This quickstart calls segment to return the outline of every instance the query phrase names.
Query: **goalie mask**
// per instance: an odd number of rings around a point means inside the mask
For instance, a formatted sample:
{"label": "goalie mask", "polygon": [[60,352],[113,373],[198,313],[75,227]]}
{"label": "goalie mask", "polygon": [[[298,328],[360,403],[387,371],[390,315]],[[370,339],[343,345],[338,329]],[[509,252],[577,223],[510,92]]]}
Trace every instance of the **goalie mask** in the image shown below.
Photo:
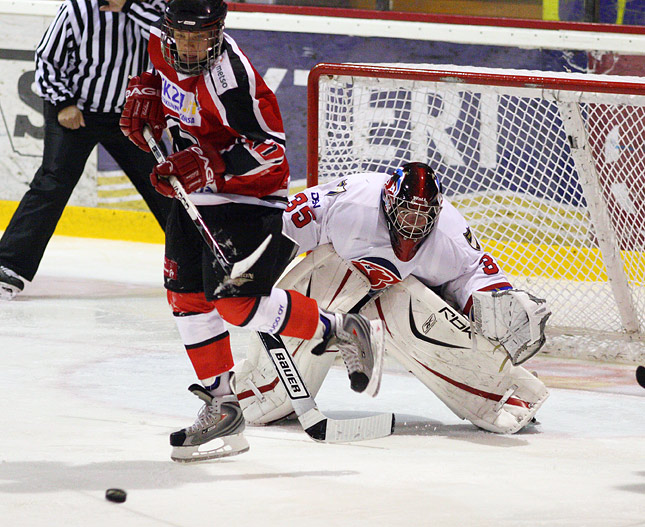
{"label": "goalie mask", "polygon": [[161,28],[161,39],[162,53],[165,60],[174,70],[185,75],[194,76],[211,69],[222,52],[224,21],[227,11],[227,4],[221,0],[170,0],[165,9],[163,22]]}
{"label": "goalie mask", "polygon": [[413,258],[422,244],[431,232],[437,220],[441,210],[442,198],[440,185],[433,170],[427,164],[415,162],[406,164],[395,170],[391,177],[386,181],[382,195],[382,207],[384,212],[393,250],[399,260],[406,262]]}

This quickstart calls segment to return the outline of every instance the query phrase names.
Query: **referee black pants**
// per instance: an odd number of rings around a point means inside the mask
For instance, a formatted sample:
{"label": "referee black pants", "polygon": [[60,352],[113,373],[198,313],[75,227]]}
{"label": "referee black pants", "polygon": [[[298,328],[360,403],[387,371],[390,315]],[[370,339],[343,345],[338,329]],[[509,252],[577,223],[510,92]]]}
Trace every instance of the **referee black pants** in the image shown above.
{"label": "referee black pants", "polygon": [[170,210],[171,200],[156,192],[149,181],[149,174],[156,163],[152,154],[142,151],[123,135],[118,124],[120,116],[116,113],[104,114],[84,112],[85,127],[73,130],[62,127],[58,122],[56,108],[46,101],[44,107],[45,126],[43,163],[36,173],[0,241],[0,265],[4,265],[28,280],[33,280],[47,245],[66,205],[83,172],[87,160],[93,148],[100,142],[124,171],[143,198],[163,230]]}

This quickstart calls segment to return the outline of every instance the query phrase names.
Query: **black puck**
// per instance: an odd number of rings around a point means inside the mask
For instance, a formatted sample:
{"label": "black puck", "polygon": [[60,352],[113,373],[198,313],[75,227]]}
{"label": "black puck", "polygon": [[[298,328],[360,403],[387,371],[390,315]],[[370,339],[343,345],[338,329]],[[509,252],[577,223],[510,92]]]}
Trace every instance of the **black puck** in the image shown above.
{"label": "black puck", "polygon": [[636,370],[636,378],[638,383],[641,387],[645,388],[645,367],[639,365]]}
{"label": "black puck", "polygon": [[113,502],[122,503],[126,501],[127,494],[124,490],[116,488],[107,489],[105,495],[106,499]]}

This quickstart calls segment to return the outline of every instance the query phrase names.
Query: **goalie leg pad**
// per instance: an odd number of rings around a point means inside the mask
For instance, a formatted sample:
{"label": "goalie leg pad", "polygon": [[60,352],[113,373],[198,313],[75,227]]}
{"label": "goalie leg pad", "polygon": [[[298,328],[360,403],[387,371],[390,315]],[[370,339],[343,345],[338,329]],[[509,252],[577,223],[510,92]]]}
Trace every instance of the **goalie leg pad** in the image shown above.
{"label": "goalie leg pad", "polygon": [[[258,335],[253,334],[247,358],[235,365],[234,391],[237,396],[247,423],[253,425],[267,425],[288,417],[293,411],[292,404],[284,386],[278,378],[278,374],[262,344]],[[292,354],[298,370],[311,394],[315,396],[335,359],[337,352],[327,352],[320,356],[316,356],[310,353],[310,348],[305,348],[303,343],[311,342],[293,338],[283,337],[283,341],[287,350]]]}
{"label": "goalie leg pad", "polygon": [[[368,279],[351,265],[338,256],[330,245],[323,245],[313,251],[284,275],[277,286],[283,289],[292,289],[317,300],[319,306],[331,311],[345,312],[351,308],[369,292],[370,286]],[[250,424],[268,424],[289,416],[293,411],[292,405],[272,363],[256,334],[251,340],[250,348],[245,360],[237,364],[234,369],[236,373],[234,390],[238,397],[246,421]],[[311,349],[320,342],[312,339],[308,341],[289,337],[283,337],[284,344],[293,357],[296,365],[311,394],[315,397],[323,382],[337,355],[337,350],[331,349],[319,356],[312,355]]]}
{"label": "goalie leg pad", "polygon": [[413,277],[408,277],[368,303],[360,312],[369,318],[381,316],[386,326],[386,351],[412,373],[445,403],[458,417],[468,420],[480,428],[497,433],[515,433],[529,423],[548,395],[548,391],[542,382],[525,369],[510,364],[504,351],[497,349],[485,339],[479,337],[473,350],[469,320]]}

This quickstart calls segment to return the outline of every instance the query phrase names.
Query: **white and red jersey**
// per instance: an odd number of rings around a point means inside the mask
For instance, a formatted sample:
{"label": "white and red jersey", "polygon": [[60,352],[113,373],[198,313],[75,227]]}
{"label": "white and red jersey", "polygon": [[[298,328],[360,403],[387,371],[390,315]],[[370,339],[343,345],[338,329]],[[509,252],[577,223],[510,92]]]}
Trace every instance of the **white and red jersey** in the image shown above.
{"label": "white and red jersey", "polygon": [[206,150],[215,149],[221,154],[226,164],[227,174],[217,178],[214,185],[192,193],[191,198],[196,205],[213,205],[229,202],[253,204],[283,208],[288,199],[289,168],[285,153],[285,133],[276,97],[231,37],[225,34],[222,55],[210,70],[196,76],[186,76],[175,71],[164,59],[162,55],[159,27],[152,27],[148,49],[152,64],[162,79],[162,100],[175,152],[198,144]]}
{"label": "white and red jersey", "polygon": [[413,258],[407,262],[400,261],[393,252],[384,215],[381,210],[381,193],[388,174],[364,173],[349,176],[321,185],[309,188],[295,195],[287,207],[283,220],[283,231],[300,245],[301,251],[309,251],[322,244],[331,243],[339,256],[351,262],[369,278],[373,292],[399,282],[411,274],[428,287],[439,288],[440,296],[468,314],[472,301],[471,296],[474,291],[512,288],[511,284],[492,256],[483,251],[462,215],[445,198],[436,226]]}

